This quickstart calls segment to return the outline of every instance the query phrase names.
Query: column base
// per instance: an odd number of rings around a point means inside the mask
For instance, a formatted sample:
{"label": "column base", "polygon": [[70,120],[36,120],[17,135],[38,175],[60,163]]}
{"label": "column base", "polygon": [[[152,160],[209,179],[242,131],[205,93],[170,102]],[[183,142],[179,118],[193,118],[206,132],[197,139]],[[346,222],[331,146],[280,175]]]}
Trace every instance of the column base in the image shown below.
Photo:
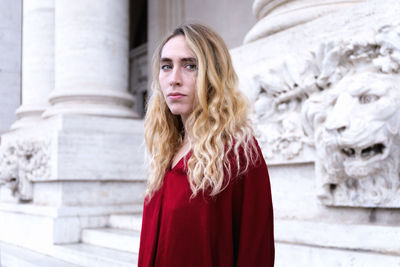
{"label": "column base", "polygon": [[114,90],[91,90],[56,90],[51,93],[49,97],[49,101],[51,105],[43,114],[43,119],[57,115],[68,114],[94,115],[98,116],[122,118],[139,118],[138,114],[133,109],[134,101],[134,97],[130,94],[126,92]]}
{"label": "column base", "polygon": [[333,1],[320,0],[309,3],[306,1],[290,0],[292,1],[284,1],[283,5],[281,1],[259,1],[259,6],[253,7],[253,10],[258,18],[258,22],[253,26],[244,38],[244,44],[249,43],[285,30],[295,26],[303,24],[323,16],[351,6],[358,3],[365,2],[365,0]]}
{"label": "column base", "polygon": [[21,105],[16,111],[16,115],[17,113],[18,120],[14,122],[11,126],[11,130],[15,130],[20,128],[33,126],[42,121],[42,120],[41,116],[44,111],[46,108],[45,106],[25,105]]}

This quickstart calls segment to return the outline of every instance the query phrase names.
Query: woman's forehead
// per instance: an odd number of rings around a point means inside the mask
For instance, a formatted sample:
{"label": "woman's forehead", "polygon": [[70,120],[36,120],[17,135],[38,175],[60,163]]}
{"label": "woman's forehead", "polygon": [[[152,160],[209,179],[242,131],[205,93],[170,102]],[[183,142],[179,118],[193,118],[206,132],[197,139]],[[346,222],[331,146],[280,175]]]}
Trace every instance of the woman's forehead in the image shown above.
{"label": "woman's forehead", "polygon": [[161,51],[161,58],[171,58],[169,59],[176,58],[195,58],[195,54],[193,52],[189,47],[184,36],[180,35],[173,37],[166,42],[163,47]]}

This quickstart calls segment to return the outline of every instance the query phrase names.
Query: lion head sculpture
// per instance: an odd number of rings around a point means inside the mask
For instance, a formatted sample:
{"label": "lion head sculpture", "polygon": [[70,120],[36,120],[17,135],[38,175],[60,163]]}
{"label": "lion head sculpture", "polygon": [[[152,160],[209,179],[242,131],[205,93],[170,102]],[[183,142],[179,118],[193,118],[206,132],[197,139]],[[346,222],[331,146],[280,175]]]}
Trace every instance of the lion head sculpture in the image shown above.
{"label": "lion head sculpture", "polygon": [[331,40],[320,44],[319,49],[311,50],[309,59],[289,57],[282,62],[274,62],[274,66],[253,77],[255,110],[256,131],[260,136],[264,154],[269,162],[279,163],[315,161],[317,195],[323,204],[330,205],[366,207],[400,207],[400,180],[399,176],[400,142],[400,25],[387,25],[376,30],[364,31],[348,40]]}
{"label": "lion head sculpture", "polygon": [[318,197],[324,204],[334,205],[374,207],[400,207],[400,180],[399,176],[400,146],[400,78],[398,73],[400,69],[400,27],[387,26],[380,29],[372,42],[350,43],[335,46],[336,59],[334,60],[335,74],[326,78],[331,80],[323,86],[319,92],[314,92],[304,103],[302,107],[303,125],[306,134],[313,139],[317,155],[316,166]]}
{"label": "lion head sculpture", "polygon": [[400,188],[399,170],[400,152],[400,78],[396,75],[391,75],[367,71],[367,72],[348,74],[330,89],[325,92],[311,96],[303,107],[303,113],[306,118],[306,125],[310,126],[313,134],[318,159],[316,165],[319,192],[318,196],[325,204],[346,205],[374,206],[386,203],[393,203]]}
{"label": "lion head sculpture", "polygon": [[22,140],[16,139],[18,140],[12,140],[6,143],[2,143],[0,147],[0,186],[4,185],[9,188],[16,199],[22,202],[33,201],[33,186],[32,181],[44,179],[50,177],[50,142],[47,140],[31,140],[33,139]]}

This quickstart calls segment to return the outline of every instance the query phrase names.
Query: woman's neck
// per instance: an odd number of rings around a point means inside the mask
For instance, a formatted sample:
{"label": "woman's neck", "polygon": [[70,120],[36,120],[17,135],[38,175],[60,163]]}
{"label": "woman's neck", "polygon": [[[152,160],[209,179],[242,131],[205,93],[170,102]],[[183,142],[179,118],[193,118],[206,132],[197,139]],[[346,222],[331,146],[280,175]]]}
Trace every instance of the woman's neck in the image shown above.
{"label": "woman's neck", "polygon": [[181,121],[182,121],[184,137],[182,141],[182,146],[187,143],[188,143],[189,139],[188,141],[188,138],[186,123],[188,116],[182,115],[181,116]]}

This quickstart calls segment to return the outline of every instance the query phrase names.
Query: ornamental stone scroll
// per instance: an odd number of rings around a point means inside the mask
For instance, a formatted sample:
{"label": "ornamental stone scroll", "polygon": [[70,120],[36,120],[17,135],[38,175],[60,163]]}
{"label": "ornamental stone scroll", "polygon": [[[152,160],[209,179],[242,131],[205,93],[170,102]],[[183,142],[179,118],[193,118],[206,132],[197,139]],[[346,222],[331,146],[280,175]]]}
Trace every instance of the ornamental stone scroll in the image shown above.
{"label": "ornamental stone scroll", "polygon": [[0,145],[0,186],[5,185],[11,190],[13,194],[19,201],[26,202],[32,201],[33,195],[33,191],[32,180],[39,178],[46,178],[50,177],[50,142],[43,140],[13,140],[15,141]]}
{"label": "ornamental stone scroll", "polygon": [[[288,161],[301,155],[303,148],[311,144],[315,146],[316,185],[318,198],[324,205],[366,207],[400,207],[400,172],[399,168],[400,154],[400,67],[400,26],[387,25],[374,32],[365,33],[357,39],[346,41],[322,43],[318,51],[312,51],[309,61],[295,63],[287,61],[276,71],[269,71],[268,75],[255,77],[254,80],[258,93],[256,100],[256,120],[259,134],[266,139],[265,146],[272,156],[275,152]],[[273,151],[274,146],[279,145],[279,139],[287,139],[287,145]],[[267,114],[262,111],[265,105],[271,105],[275,108]],[[266,129],[272,130],[280,138],[268,137]],[[288,153],[288,148],[296,153]]]}

